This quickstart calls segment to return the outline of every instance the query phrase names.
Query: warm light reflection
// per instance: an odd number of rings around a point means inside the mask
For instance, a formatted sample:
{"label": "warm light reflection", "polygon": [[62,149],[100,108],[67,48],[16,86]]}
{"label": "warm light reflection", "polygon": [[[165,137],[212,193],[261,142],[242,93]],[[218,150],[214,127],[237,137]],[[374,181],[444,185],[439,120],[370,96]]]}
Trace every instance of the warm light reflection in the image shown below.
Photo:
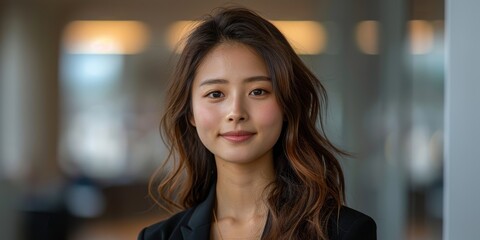
{"label": "warm light reflection", "polygon": [[298,54],[304,54],[308,55],[319,54],[323,52],[327,43],[327,34],[325,29],[323,25],[317,22],[313,21],[272,21],[273,24],[282,32]]}
{"label": "warm light reflection", "polygon": [[180,53],[183,49],[185,44],[183,41],[185,37],[189,34],[198,23],[201,23],[198,21],[177,21],[170,25],[170,26],[167,31],[167,43],[168,45],[171,50],[175,50],[176,53]]}
{"label": "warm light reflection", "polygon": [[413,54],[425,54],[431,51],[433,47],[434,39],[434,30],[432,24],[427,21],[421,20],[413,20],[408,23],[409,42],[410,46],[410,52]]}
{"label": "warm light reflection", "polygon": [[148,41],[149,35],[147,27],[142,23],[138,21],[72,21],[65,29],[63,37],[63,44],[65,49],[68,53],[89,54],[135,54],[143,51]]}
{"label": "warm light reflection", "polygon": [[[273,24],[282,32],[298,54],[305,54],[309,55],[322,53],[326,47],[327,39],[327,34],[323,25],[314,21],[272,21]],[[184,44],[182,41],[187,35],[199,22],[197,21],[177,21],[169,27],[167,35],[167,41],[170,48],[178,53],[183,49]]]}
{"label": "warm light reflection", "polygon": [[356,31],[355,35],[358,48],[365,54],[374,55],[379,53],[379,25],[378,21],[370,20],[362,21],[358,23],[356,27]]}

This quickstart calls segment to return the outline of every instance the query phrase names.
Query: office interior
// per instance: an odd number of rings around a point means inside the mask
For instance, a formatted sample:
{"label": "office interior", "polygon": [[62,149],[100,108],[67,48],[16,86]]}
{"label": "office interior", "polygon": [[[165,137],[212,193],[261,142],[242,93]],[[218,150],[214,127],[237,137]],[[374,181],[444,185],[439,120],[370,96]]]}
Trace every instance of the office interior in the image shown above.
{"label": "office interior", "polygon": [[149,198],[147,188],[149,179],[165,158],[166,150],[159,133],[159,125],[167,83],[178,52],[176,48],[184,35],[197,20],[217,7],[240,6],[251,8],[275,23],[287,37],[306,64],[316,73],[327,88],[328,102],[326,125],[327,134],[339,147],[353,154],[341,160],[346,180],[347,205],[366,213],[376,219],[379,239],[442,239],[444,177],[443,168],[445,79],[444,0],[348,0],[344,1],[324,0],[231,1],[155,0],[65,0],[25,1],[2,0],[0,4],[0,233],[7,239],[134,239],[141,229],[165,217],[166,213]]}

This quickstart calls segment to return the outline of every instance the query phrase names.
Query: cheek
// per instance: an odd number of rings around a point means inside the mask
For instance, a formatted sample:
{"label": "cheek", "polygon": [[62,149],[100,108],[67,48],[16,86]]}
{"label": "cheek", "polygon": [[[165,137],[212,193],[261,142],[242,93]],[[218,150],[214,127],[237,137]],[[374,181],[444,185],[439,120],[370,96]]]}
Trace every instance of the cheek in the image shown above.
{"label": "cheek", "polygon": [[270,126],[276,126],[280,125],[281,126],[283,122],[283,114],[280,109],[280,108],[276,102],[271,102],[261,105],[258,109],[258,114],[259,118],[258,120],[263,124],[261,125]]}
{"label": "cheek", "polygon": [[218,115],[219,115],[218,111],[217,111],[211,107],[206,106],[201,104],[194,104],[193,107],[193,116],[196,128],[199,133],[203,132],[208,129],[218,125]]}

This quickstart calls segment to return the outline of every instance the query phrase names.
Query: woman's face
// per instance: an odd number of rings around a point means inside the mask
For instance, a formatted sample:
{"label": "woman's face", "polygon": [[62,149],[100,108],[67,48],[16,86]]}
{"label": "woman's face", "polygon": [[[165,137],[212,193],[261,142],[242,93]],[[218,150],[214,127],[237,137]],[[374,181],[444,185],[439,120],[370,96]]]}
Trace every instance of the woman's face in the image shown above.
{"label": "woman's face", "polygon": [[217,161],[224,161],[234,163],[248,163],[272,159],[272,149],[280,135],[283,122],[283,114],[277,101],[273,86],[263,59],[258,56],[253,49],[241,43],[227,42],[214,47],[203,59],[196,73],[192,88],[192,116],[190,120],[191,124],[196,127],[197,132],[203,144],[214,154]]}

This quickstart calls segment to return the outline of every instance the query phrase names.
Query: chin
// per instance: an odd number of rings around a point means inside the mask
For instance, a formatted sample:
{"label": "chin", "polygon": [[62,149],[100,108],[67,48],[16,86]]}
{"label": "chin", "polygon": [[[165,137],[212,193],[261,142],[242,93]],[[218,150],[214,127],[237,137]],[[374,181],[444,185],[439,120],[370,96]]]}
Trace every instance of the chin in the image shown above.
{"label": "chin", "polygon": [[221,155],[217,158],[220,159],[222,161],[234,164],[249,164],[261,161],[261,159],[267,159],[269,158],[264,158],[265,154],[256,155],[246,154],[243,155],[238,153],[233,153],[235,154],[230,154],[222,156]]}

